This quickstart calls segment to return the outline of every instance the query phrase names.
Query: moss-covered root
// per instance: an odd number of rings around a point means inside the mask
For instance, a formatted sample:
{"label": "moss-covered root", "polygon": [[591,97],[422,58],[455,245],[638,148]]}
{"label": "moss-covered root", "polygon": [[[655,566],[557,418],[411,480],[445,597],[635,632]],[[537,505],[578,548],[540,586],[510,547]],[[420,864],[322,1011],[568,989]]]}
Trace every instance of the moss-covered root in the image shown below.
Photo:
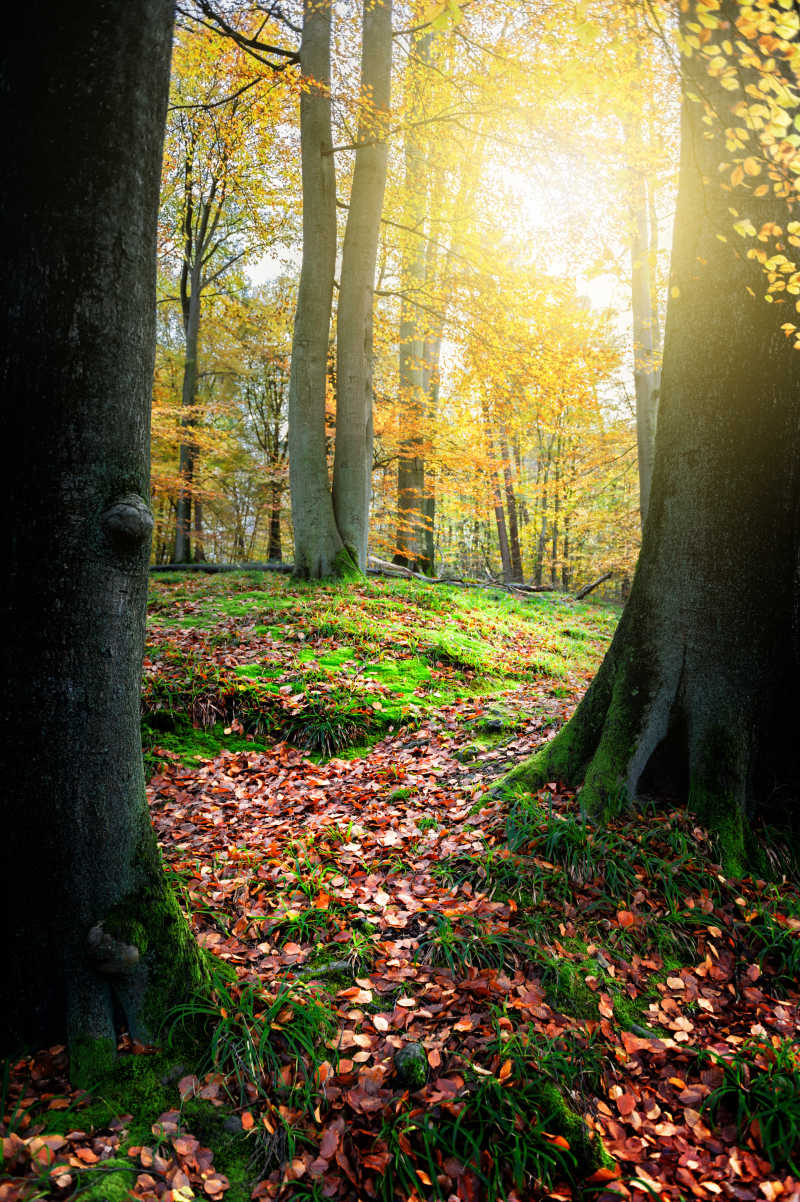
{"label": "moss-covered root", "polygon": [[682,799],[715,836],[724,870],[733,877],[758,864],[758,852],[750,832],[748,817],[754,807],[753,786],[757,749],[745,698],[728,695],[722,687],[712,697],[707,679],[688,675],[681,656],[660,656],[651,648],[646,656],[620,652],[616,638],[600,670],[572,718],[547,746],[503,777],[494,792],[509,799],[540,788],[550,780],[559,780],[570,786],[580,786],[579,799],[585,813],[599,821],[607,820],[641,792],[649,796]]}
{"label": "moss-covered root", "polygon": [[69,979],[68,1020],[72,1083],[87,1088],[107,1071],[116,1047],[114,1011],[121,1012],[131,1036],[143,1042],[156,1043],[170,1008],[210,989],[208,967],[166,879],[152,829],[143,821],[136,851],[132,889],[92,926],[80,955],[76,955]]}
{"label": "moss-covered root", "polygon": [[358,564],[358,555],[352,547],[345,546],[335,555],[333,575],[338,579],[344,581],[353,580],[363,580],[363,575]]}
{"label": "moss-covered root", "polygon": [[[616,711],[614,702],[618,691],[616,663],[613,645],[585,696],[572,718],[546,746],[505,775],[494,789],[496,794],[510,798],[523,791],[534,791],[555,778],[569,785],[580,785],[586,777],[587,771],[608,727],[610,732],[610,716]],[[615,773],[610,791],[618,795],[619,789]]]}
{"label": "moss-covered root", "polygon": [[614,1163],[598,1137],[590,1132],[583,1117],[571,1108],[556,1085],[546,1080],[540,1080],[537,1085],[540,1113],[547,1116],[547,1123],[551,1133],[562,1136],[566,1140],[575,1159],[577,1180],[584,1180],[602,1167],[611,1167]]}

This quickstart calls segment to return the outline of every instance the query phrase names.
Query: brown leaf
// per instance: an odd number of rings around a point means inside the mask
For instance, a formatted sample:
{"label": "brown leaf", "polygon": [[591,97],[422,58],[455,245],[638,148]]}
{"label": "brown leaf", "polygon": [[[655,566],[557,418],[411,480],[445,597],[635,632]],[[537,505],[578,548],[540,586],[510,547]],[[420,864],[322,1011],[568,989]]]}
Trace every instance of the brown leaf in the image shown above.
{"label": "brown leaf", "polygon": [[634,1111],[636,1106],[636,1099],[631,1093],[622,1093],[616,1100],[617,1108],[621,1116],[626,1117]]}

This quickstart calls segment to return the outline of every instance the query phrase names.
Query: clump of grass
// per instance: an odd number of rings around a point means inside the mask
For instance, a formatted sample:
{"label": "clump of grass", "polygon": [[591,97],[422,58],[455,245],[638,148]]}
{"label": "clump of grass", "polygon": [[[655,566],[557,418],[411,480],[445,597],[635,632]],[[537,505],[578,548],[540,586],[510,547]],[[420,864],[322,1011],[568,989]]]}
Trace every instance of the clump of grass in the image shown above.
{"label": "clump of grass", "polygon": [[431,816],[422,816],[417,821],[417,826],[420,831],[435,830],[439,828],[439,823],[437,819]]}
{"label": "clump of grass", "polygon": [[758,912],[747,924],[743,932],[746,940],[751,945],[761,967],[770,978],[772,985],[782,992],[796,985],[800,971],[800,933],[795,929],[781,923],[767,909]]}
{"label": "clump of grass", "polygon": [[531,1197],[538,1186],[546,1188],[561,1180],[576,1184],[597,1168],[601,1158],[580,1116],[568,1108],[558,1087],[529,1059],[507,1056],[494,1073],[473,1065],[464,1066],[462,1087],[452,1101],[434,1107],[405,1109],[385,1121],[375,1147],[391,1157],[380,1183],[380,1195],[386,1202],[398,1196],[420,1196],[421,1185],[427,1186],[429,1199],[445,1199],[453,1190],[446,1171],[453,1165],[470,1194],[490,1199],[507,1198],[512,1187],[521,1197]]}
{"label": "clump of grass", "polygon": [[535,896],[542,877],[541,871],[535,863],[527,857],[516,854],[506,848],[488,848],[481,854],[456,854],[444,857],[431,867],[432,874],[450,885],[460,885],[467,883],[493,897],[497,895],[504,897],[517,895],[522,888],[528,897]]}
{"label": "clump of grass", "polygon": [[323,757],[329,757],[344,748],[364,741],[370,733],[373,725],[371,717],[365,710],[355,708],[351,697],[340,692],[309,697],[303,706],[286,724],[285,733],[287,740]]}
{"label": "clump of grass", "polygon": [[704,1053],[705,1058],[713,1060],[722,1071],[722,1081],[707,1099],[705,1106],[716,1120],[734,1121],[742,1138],[749,1132],[754,1133],[766,1157],[774,1169],[786,1167],[795,1175],[800,1175],[800,1053],[795,1041],[776,1039],[771,1043],[750,1040],[731,1056]]}
{"label": "clump of grass", "polygon": [[494,967],[500,969],[507,965],[530,961],[534,955],[534,951],[524,938],[512,932],[487,929],[474,917],[465,917],[455,925],[449,917],[434,911],[428,916],[432,924],[420,938],[415,960],[433,965],[446,967],[455,974],[462,973],[467,967]]}
{"label": "clump of grass", "polygon": [[[168,1041],[171,1045],[185,1029],[196,1030],[199,1023],[205,1028],[208,1050],[206,1067],[224,1074],[230,1088],[235,1087],[240,1105],[248,1099],[247,1085],[253,1085],[263,1098],[275,1091],[303,1110],[313,1107],[317,1094],[315,1075],[320,1063],[330,1055],[324,1046],[335,1030],[335,1016],[330,1004],[301,984],[279,984],[273,994],[252,983],[242,985],[232,980],[219,965],[212,973],[212,996],[200,996],[175,1008],[168,1018]],[[288,1065],[291,1069],[291,1084],[287,1086],[282,1071]]]}

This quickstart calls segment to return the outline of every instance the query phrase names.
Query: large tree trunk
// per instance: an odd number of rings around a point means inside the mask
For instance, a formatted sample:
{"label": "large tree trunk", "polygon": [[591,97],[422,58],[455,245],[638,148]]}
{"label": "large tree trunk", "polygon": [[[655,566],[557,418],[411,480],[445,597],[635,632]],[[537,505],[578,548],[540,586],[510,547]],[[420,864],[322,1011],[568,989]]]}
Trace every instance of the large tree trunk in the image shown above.
{"label": "large tree trunk", "polygon": [[356,566],[337,529],[328,475],[325,435],[325,406],[329,339],[337,237],[334,157],[332,151],[330,82],[332,0],[304,0],[304,20],[300,54],[301,71],[308,84],[301,93],[301,146],[303,202],[303,254],[294,329],[289,390],[289,464],[296,575],[313,579],[346,572]]}
{"label": "large tree trunk", "polygon": [[8,637],[2,696],[3,794],[2,850],[4,991],[0,1008],[0,1040],[6,1049],[69,1037],[74,1080],[86,1080],[112,1059],[116,1045],[114,1004],[121,1006],[134,1037],[152,1037],[171,1002],[187,996],[203,977],[199,952],[165,881],[145,799],[139,728],[139,700],[151,518],[145,499],[149,494],[149,416],[154,355],[155,239],[161,149],[167,96],[173,7],[169,0],[87,0],[79,17],[60,2],[19,7],[10,18],[0,74],[7,142],[1,186],[7,262],[2,279],[12,326],[4,354],[3,390],[7,438],[14,449],[3,472],[7,580],[1,613]]}
{"label": "large tree trunk", "polygon": [[655,290],[653,286],[650,258],[651,246],[646,181],[641,170],[634,168],[632,172],[632,207],[631,271],[634,356],[634,375],[641,521],[643,529],[646,520],[652,479],[656,428],[658,413],[660,378],[660,348],[658,344],[658,319],[654,307]]}
{"label": "large tree trunk", "polygon": [[[654,475],[642,550],[632,590],[612,646],[575,716],[548,747],[512,773],[510,780],[533,785],[557,777],[584,785],[580,796],[587,811],[602,815],[636,794],[682,796],[719,837],[724,860],[732,868],[741,867],[748,855],[749,820],[758,811],[776,821],[795,822],[800,770],[795,729],[798,699],[797,570],[800,535],[800,357],[779,328],[786,309],[764,303],[765,278],[732,228],[731,204],[759,230],[766,221],[787,225],[787,205],[773,196],[760,200],[741,188],[733,194],[720,188],[719,160],[730,161],[722,128],[736,123],[731,110],[743,90],[726,91],[691,60],[688,91],[704,92],[717,112],[712,126],[704,125],[701,105],[684,100],[680,178]],[[734,0],[723,0],[720,16],[730,23],[740,12]]]}
{"label": "large tree trunk", "polygon": [[335,456],[333,475],[333,503],[338,531],[362,571],[366,570],[373,453],[372,376],[373,356],[372,338],[373,294],[379,234],[386,175],[387,152],[385,123],[390,103],[392,44],[392,0],[366,0],[363,11],[361,93],[365,108],[360,118],[356,159],[343,247],[337,325],[337,357],[338,383]]}

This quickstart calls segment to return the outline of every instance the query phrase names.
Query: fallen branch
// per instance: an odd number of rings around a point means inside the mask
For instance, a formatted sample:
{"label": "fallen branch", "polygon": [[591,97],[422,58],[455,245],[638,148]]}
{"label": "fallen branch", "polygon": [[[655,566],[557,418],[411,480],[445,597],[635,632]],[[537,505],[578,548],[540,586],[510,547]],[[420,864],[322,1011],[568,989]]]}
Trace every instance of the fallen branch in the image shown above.
{"label": "fallen branch", "polygon": [[602,584],[612,577],[613,572],[609,571],[599,577],[574,594],[573,599],[577,601],[581,600]]}
{"label": "fallen branch", "polygon": [[202,572],[208,574],[231,572],[248,572],[273,571],[287,574],[293,572],[293,564],[274,561],[251,563],[212,563],[206,562],[154,564],[150,565],[150,573],[171,572]]}
{"label": "fallen branch", "polygon": [[[426,584],[478,589],[498,589],[522,596],[538,593],[555,591],[553,586],[525,584],[521,583],[507,584],[499,581],[470,579],[452,576],[433,577],[375,557],[370,557],[370,565],[366,572],[371,576],[412,579]],[[201,572],[207,574],[231,572],[267,572],[271,571],[287,574],[294,572],[293,564],[273,561],[265,562],[222,564],[206,562],[150,565],[150,573],[185,572]],[[600,580],[588,588],[596,587]]]}

